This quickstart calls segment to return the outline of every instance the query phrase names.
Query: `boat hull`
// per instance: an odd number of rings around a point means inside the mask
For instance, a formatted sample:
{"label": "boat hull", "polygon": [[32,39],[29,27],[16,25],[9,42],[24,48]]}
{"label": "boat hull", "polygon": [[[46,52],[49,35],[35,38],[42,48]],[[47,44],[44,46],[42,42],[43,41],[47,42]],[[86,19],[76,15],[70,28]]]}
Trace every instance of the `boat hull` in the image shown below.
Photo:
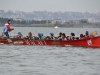
{"label": "boat hull", "polygon": [[87,39],[73,40],[66,41],[56,40],[37,40],[23,39],[16,39],[18,38],[6,39],[7,38],[4,39],[0,38],[0,44],[3,45],[5,44],[10,45],[32,45],[36,46],[34,45],[48,46],[69,46],[67,45],[76,46],[89,47],[93,47],[100,48],[100,36],[96,36],[98,37],[87,38]]}

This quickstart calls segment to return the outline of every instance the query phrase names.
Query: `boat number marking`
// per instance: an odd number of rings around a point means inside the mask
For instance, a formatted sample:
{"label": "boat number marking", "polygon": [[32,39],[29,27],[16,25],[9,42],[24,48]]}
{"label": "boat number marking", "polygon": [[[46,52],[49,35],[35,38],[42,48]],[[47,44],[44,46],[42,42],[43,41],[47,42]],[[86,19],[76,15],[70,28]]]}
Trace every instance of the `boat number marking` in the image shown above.
{"label": "boat number marking", "polygon": [[87,40],[88,45],[91,45],[92,43],[92,41],[91,40]]}

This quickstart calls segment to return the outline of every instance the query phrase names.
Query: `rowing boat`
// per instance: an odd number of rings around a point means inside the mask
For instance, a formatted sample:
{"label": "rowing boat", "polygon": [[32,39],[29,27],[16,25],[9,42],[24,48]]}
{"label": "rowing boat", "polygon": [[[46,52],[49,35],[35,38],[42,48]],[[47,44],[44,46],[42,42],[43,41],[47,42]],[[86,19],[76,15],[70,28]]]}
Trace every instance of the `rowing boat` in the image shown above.
{"label": "rowing boat", "polygon": [[3,44],[8,45],[30,45],[37,46],[35,45],[48,46],[68,46],[68,45],[80,47],[79,46],[85,47],[89,47],[100,48],[100,36],[95,36],[97,37],[85,38],[86,39],[72,40],[65,41],[59,40],[40,40],[28,39],[24,39],[12,38],[6,39],[8,38],[0,38],[0,45],[5,45]]}

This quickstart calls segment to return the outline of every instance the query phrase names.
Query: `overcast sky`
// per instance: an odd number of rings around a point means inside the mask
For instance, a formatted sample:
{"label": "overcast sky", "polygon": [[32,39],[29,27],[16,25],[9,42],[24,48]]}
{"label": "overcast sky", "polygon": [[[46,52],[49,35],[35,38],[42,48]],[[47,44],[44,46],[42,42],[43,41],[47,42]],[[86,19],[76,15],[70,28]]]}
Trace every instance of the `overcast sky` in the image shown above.
{"label": "overcast sky", "polygon": [[66,11],[70,11],[74,12],[72,11],[77,12],[85,12],[87,11],[91,13],[96,13],[100,12],[100,0],[0,0],[0,10],[6,10],[4,11],[11,10],[15,11],[16,10],[28,12],[37,11],[46,11],[44,10],[51,12],[49,11],[53,12],[60,11],[64,12]]}

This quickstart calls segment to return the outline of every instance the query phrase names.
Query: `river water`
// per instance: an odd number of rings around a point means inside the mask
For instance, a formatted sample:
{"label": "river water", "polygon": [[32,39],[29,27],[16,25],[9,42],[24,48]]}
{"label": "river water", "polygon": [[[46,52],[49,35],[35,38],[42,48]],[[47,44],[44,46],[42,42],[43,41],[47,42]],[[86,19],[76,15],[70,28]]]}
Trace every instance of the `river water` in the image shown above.
{"label": "river water", "polygon": [[[4,45],[0,45],[0,75],[100,75],[100,49],[98,48],[92,48],[74,47],[69,47],[71,46],[66,47],[42,46],[17,46],[11,45],[13,46]],[[84,33],[83,34],[88,30],[90,33],[96,30],[97,31],[99,36],[100,30],[99,28],[59,28],[57,29],[45,27],[46,28],[40,27],[16,27],[15,26],[14,31],[10,32],[10,35],[16,35],[18,31],[21,31],[24,36],[28,34],[27,33],[31,31],[33,34],[34,35],[36,36],[38,32],[41,32],[45,34],[43,35],[49,35],[50,32],[54,32],[56,37],[59,33],[59,32],[63,32],[67,34],[65,35],[70,35],[71,32],[73,32],[77,35],[75,36],[79,36],[80,33]],[[2,27],[0,27],[0,30],[2,30]]]}

